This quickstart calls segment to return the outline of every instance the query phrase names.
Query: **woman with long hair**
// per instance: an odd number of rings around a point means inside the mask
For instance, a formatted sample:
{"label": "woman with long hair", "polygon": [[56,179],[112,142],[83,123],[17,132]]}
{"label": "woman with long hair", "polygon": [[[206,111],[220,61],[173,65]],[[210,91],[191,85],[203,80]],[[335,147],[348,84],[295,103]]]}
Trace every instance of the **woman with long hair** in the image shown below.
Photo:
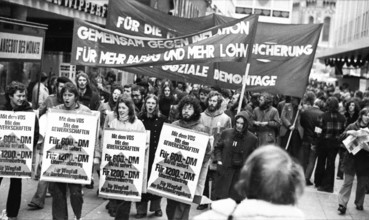
{"label": "woman with long hair", "polygon": [[[339,192],[338,200],[339,206],[338,210],[339,214],[345,214],[348,201],[350,197],[352,187],[354,180],[355,174],[357,177],[357,182],[355,204],[357,210],[363,210],[363,206],[365,195],[366,189],[366,185],[369,180],[369,152],[363,149],[361,149],[358,153],[354,155],[350,153],[346,150],[343,161],[344,167],[344,182]],[[341,140],[345,139],[348,135],[356,136],[360,135],[359,134],[358,130],[368,128],[369,124],[369,109],[364,107],[359,113],[357,121],[349,125],[348,126],[341,136]]]}
{"label": "woman with long hair", "polygon": [[[159,108],[159,100],[157,96],[153,94],[149,94],[145,97],[144,104],[142,110],[139,114],[138,118],[144,123],[145,129],[150,131],[149,159],[148,162],[148,179],[150,178],[152,165],[153,165],[154,159],[160,136],[160,135],[164,122],[166,122],[166,117],[161,114]],[[150,211],[154,212],[154,216],[160,217],[163,215],[160,204],[161,202],[161,197],[159,196],[148,193],[142,194],[141,202],[136,202],[137,213],[136,218],[144,218],[147,214],[148,201],[151,201],[150,206]]]}
{"label": "woman with long hair", "polygon": [[[138,131],[145,131],[145,128],[141,120],[139,120],[136,116],[134,103],[130,97],[124,94],[117,99],[116,106],[113,113],[108,113],[104,124],[104,128],[110,128],[119,130]],[[119,200],[110,200],[109,210],[109,214],[116,219],[128,219],[131,207],[131,201]]]}
{"label": "woman with long hair", "polygon": [[162,114],[167,117],[169,116],[170,108],[171,110],[171,105],[174,105],[175,103],[175,97],[173,93],[174,89],[171,85],[169,85],[163,84],[163,86],[161,92],[159,96],[159,109]]}

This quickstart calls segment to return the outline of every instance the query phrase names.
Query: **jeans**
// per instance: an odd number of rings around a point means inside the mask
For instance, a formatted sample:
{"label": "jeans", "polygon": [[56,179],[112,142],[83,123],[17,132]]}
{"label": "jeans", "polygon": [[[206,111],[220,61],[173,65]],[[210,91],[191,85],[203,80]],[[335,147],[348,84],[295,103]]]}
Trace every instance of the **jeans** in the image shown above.
{"label": "jeans", "polygon": [[[338,199],[338,203],[343,206],[346,207],[350,197],[352,187],[354,180],[354,175],[349,175],[351,174],[344,173],[344,182],[339,192]],[[359,206],[363,206],[366,190],[366,185],[369,179],[369,177],[367,176],[357,176],[357,184],[355,202],[354,200],[355,205]]]}
{"label": "jeans", "polygon": [[73,211],[77,219],[81,218],[83,199],[81,191],[82,191],[82,186],[81,184],[59,183],[54,183],[53,197],[52,206],[52,215],[54,220],[68,220],[68,211],[66,193],[67,185],[69,188],[70,196],[70,200]]}
{"label": "jeans", "polygon": [[317,149],[318,158],[317,165],[315,173],[315,183],[317,186],[321,186],[326,189],[333,189],[334,185],[335,173],[335,159],[338,152],[338,146],[332,146],[333,144],[326,141],[323,145],[319,145]]}
{"label": "jeans", "polygon": [[36,205],[41,208],[45,207],[44,206],[45,199],[47,190],[49,183],[50,182],[43,181],[39,181],[37,187],[37,189],[31,201],[31,203],[35,204]]}
{"label": "jeans", "polygon": [[311,149],[309,154],[308,157],[308,161],[307,166],[305,172],[305,178],[309,180],[310,180],[311,177],[314,170],[315,165],[317,157],[316,148],[312,149]]}
{"label": "jeans", "polygon": [[189,218],[189,214],[191,206],[192,205],[184,203],[169,199],[167,199],[167,205],[166,210],[167,218],[171,220],[188,220]]}
{"label": "jeans", "polygon": [[[7,216],[10,217],[17,217],[19,212],[21,202],[22,186],[22,179],[20,178],[10,178],[10,185],[8,193],[7,203],[6,206]],[[3,178],[1,176],[0,178],[0,185]]]}

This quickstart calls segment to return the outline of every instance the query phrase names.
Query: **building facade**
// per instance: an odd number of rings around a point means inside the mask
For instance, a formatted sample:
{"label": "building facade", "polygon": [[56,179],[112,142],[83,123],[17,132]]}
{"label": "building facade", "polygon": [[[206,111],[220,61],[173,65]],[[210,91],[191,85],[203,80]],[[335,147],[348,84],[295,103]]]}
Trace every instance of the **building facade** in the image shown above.
{"label": "building facade", "polygon": [[328,66],[334,67],[336,76],[338,76],[340,85],[344,83],[348,84],[351,90],[359,90],[363,91],[369,86],[368,79],[369,41],[369,1],[362,1],[340,0],[336,2],[336,13],[337,15],[334,21],[332,40],[333,47],[325,50],[317,57]]}

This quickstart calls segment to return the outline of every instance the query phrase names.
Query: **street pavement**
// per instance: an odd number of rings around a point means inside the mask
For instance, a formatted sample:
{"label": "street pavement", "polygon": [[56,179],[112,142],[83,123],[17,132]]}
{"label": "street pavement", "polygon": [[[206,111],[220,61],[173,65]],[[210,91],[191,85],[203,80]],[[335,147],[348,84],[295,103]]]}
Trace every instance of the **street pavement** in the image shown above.
{"label": "street pavement", "polygon": [[[364,204],[364,211],[359,211],[355,209],[354,201],[356,180],[355,182],[347,210],[346,215],[337,215],[337,208],[338,207],[337,200],[338,192],[343,181],[341,180],[336,180],[335,185],[334,193],[318,192],[314,186],[309,186],[305,188],[305,193],[299,201],[298,207],[304,212],[307,219],[369,219],[369,196],[366,197]],[[23,185],[23,190],[21,207],[18,217],[19,220],[26,219],[36,219],[34,220],[52,219],[51,214],[51,204],[52,198],[46,198],[45,206],[44,209],[32,211],[28,209],[27,205],[30,201],[37,187],[37,181],[30,179],[25,179],[22,181]],[[85,220],[89,220],[112,219],[105,208],[108,201],[101,198],[97,197],[96,193],[97,189],[97,183],[95,182],[95,189],[89,189],[83,188],[84,194],[84,201],[82,213],[82,218]],[[4,178],[0,189],[0,211],[6,208],[6,202],[9,186],[9,179]],[[142,219],[154,219],[156,220],[167,219],[165,213],[166,199],[162,199],[162,203],[163,217],[159,218],[152,215],[154,214],[149,212],[147,217]],[[191,218],[192,217],[204,212],[196,210],[197,205],[192,205],[190,213]],[[68,209],[69,219],[74,219],[74,215],[69,202],[69,195],[68,198]],[[136,210],[135,205],[132,205],[130,219],[135,219]],[[97,175],[95,175],[95,180],[97,179]]]}

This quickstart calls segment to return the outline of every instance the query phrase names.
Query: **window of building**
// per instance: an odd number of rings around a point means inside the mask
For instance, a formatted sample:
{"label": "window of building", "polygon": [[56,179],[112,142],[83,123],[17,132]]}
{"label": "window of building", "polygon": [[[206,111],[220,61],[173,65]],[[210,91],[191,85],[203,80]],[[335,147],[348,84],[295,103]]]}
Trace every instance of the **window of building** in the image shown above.
{"label": "window of building", "polygon": [[358,39],[360,35],[360,29],[359,31],[360,23],[360,16],[358,16],[355,20],[355,30],[354,39]]}
{"label": "window of building", "polygon": [[308,24],[314,24],[314,17],[313,16],[309,16],[309,20]]}
{"label": "window of building", "polygon": [[329,36],[330,28],[331,18],[329,17],[325,17],[327,18],[324,18],[323,30],[322,41],[329,41]]}
{"label": "window of building", "polygon": [[366,19],[365,30],[364,33],[365,31],[365,36],[368,36],[369,20],[369,12],[366,12]]}
{"label": "window of building", "polygon": [[364,37],[365,35],[365,28],[367,20],[367,17],[368,13],[364,13],[362,18],[361,29],[361,37]]}
{"label": "window of building", "polygon": [[347,31],[348,39],[348,40],[346,41],[351,42],[353,35],[353,30],[354,20],[352,20],[349,22],[348,33]]}

